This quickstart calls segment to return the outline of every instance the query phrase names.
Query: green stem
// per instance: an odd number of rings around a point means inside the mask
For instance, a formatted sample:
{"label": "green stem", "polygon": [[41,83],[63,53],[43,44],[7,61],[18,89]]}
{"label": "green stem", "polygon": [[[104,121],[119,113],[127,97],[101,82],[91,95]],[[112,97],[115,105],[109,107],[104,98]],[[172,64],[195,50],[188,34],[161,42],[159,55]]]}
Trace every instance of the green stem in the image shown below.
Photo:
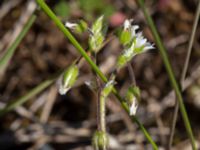
{"label": "green stem", "polygon": [[36,19],[36,16],[33,14],[32,14],[29,19],[25,25],[23,29],[17,37],[11,46],[9,46],[2,58],[0,60],[0,73],[3,73],[4,72],[6,68],[9,63],[9,62],[15,51],[18,46],[29,30],[32,25]]}
{"label": "green stem", "polygon": [[5,108],[0,110],[0,116],[1,116],[17,107],[18,106],[22,105],[25,102],[32,97],[36,95],[46,88],[54,82],[57,78],[58,77],[51,79],[50,79],[43,82],[34,88],[29,92],[25,95],[21,97],[20,97],[17,99],[10,102],[12,103],[7,104]]}
{"label": "green stem", "polygon": [[196,150],[195,140],[193,134],[190,123],[183,101],[183,96],[182,98],[180,87],[179,87],[174,75],[172,68],[167,55],[166,51],[157,31],[153,21],[151,17],[148,13],[143,0],[138,0],[138,2],[143,11],[143,12],[150,27],[153,35],[155,39],[156,43],[156,44],[158,47],[167,71],[170,81],[174,89],[179,103],[180,109],[184,122],[186,129],[192,145],[193,150]]}
{"label": "green stem", "polygon": [[[199,0],[198,5],[196,12],[195,19],[193,24],[192,31],[188,47],[187,52],[186,58],[185,60],[184,67],[182,71],[181,78],[181,86],[183,92],[183,84],[185,79],[189,64],[189,62],[192,50],[192,46],[193,44],[196,31],[198,23],[200,12],[200,2]],[[175,129],[178,113],[179,108],[179,104],[177,103],[177,99],[176,102],[175,107],[173,115],[172,125],[170,129],[171,129],[168,147],[168,149],[171,149],[171,147],[174,135]]]}
{"label": "green stem", "polygon": [[100,123],[99,121],[100,125],[100,130],[106,133],[106,128],[105,113],[106,113],[105,106],[106,105],[105,101],[106,99],[105,98],[101,96],[100,98],[99,105],[99,116],[100,118],[99,119]]}
{"label": "green stem", "polygon": [[[73,36],[69,31],[63,24],[56,16],[46,4],[44,1],[45,0],[37,0],[37,2],[44,11],[54,22],[57,26],[64,34],[70,41],[75,47],[78,51],[85,59],[90,65],[92,68],[101,79],[102,81],[106,83],[109,80],[106,77],[100,70],[87,54],[85,51]],[[133,121],[134,119],[138,125],[143,132],[146,137],[148,140],[152,145],[155,150],[158,150],[158,148],[154,141],[152,139],[148,132],[146,130],[141,123],[139,123],[138,119],[135,117],[133,117]],[[113,92],[116,97],[118,98],[121,103],[122,107],[129,113],[129,110],[127,105],[123,99],[122,99],[118,93],[115,88],[113,88]]]}

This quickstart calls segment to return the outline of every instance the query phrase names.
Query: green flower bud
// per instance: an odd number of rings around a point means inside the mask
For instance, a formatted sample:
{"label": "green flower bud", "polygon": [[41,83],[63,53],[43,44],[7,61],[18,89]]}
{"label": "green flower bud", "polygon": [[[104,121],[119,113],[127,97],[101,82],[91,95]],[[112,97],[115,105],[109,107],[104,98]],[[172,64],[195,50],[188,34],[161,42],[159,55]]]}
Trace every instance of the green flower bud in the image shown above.
{"label": "green flower bud", "polygon": [[85,32],[88,28],[88,24],[83,20],[80,20],[80,21],[76,27],[75,30],[77,33],[81,33]]}
{"label": "green flower bud", "polygon": [[79,23],[76,23],[66,22],[65,25],[67,28],[72,29],[75,33],[79,33],[80,34],[86,31],[87,29],[88,31],[88,26],[86,22],[84,20],[80,20]]}
{"label": "green flower bud", "polygon": [[89,40],[89,44],[90,48],[92,51],[96,52],[100,49],[103,44],[103,42],[105,38],[107,27],[104,23],[104,17],[102,16],[100,17],[96,20],[92,26],[91,31],[90,29],[91,33]]}
{"label": "green flower bud", "polygon": [[127,30],[123,30],[120,35],[119,39],[121,44],[125,46],[130,43],[131,39],[132,39],[131,32]]}
{"label": "green flower bud", "polygon": [[66,94],[71,88],[75,83],[77,79],[79,72],[79,70],[77,66],[76,65],[72,65],[63,73],[59,89],[59,93],[62,95]]}
{"label": "green flower bud", "polygon": [[129,87],[125,97],[126,101],[129,106],[130,111],[130,115],[135,115],[137,110],[138,105],[140,98],[140,89],[136,86],[132,86],[130,87]]}
{"label": "green flower bud", "polygon": [[92,140],[92,144],[93,144],[95,150],[106,150],[106,148],[107,148],[109,144],[109,140],[107,135],[106,132],[100,131],[96,131],[93,136]]}

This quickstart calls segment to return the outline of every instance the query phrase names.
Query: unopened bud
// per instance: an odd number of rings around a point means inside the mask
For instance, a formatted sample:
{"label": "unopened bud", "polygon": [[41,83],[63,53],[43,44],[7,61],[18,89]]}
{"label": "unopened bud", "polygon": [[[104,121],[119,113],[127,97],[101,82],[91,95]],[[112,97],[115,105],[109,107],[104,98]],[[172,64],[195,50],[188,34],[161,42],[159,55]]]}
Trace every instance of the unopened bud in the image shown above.
{"label": "unopened bud", "polygon": [[108,137],[106,133],[107,132],[100,131],[96,131],[93,136],[92,143],[94,147],[95,150],[106,150],[107,146],[108,148],[109,142]]}
{"label": "unopened bud", "polygon": [[95,52],[96,52],[102,47],[104,39],[105,39],[105,35],[106,33],[107,27],[104,23],[104,17],[102,16],[100,17],[96,20],[92,26],[92,28],[90,30],[91,34],[90,35],[89,41],[90,49]]}
{"label": "unopened bud", "polygon": [[86,22],[84,20],[80,20],[79,23],[75,23],[67,22],[65,24],[66,27],[72,30],[76,33],[80,33],[78,34],[85,32],[87,29],[88,31],[88,26]]}
{"label": "unopened bud", "polygon": [[72,87],[75,83],[77,79],[79,71],[78,67],[75,65],[71,65],[63,74],[61,78],[60,84],[59,87],[59,93],[62,95],[66,94]]}
{"label": "unopened bud", "polygon": [[129,87],[125,97],[126,100],[128,105],[129,105],[129,111],[130,115],[135,115],[138,107],[140,96],[140,89],[136,86],[132,86],[130,87]]}

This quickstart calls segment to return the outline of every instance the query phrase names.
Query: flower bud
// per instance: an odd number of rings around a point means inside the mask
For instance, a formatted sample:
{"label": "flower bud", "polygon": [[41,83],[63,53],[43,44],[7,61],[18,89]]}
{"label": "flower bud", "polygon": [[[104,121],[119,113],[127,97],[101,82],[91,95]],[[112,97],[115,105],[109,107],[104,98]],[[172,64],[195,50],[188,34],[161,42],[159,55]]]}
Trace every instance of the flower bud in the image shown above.
{"label": "flower bud", "polygon": [[130,115],[135,115],[137,110],[138,105],[140,97],[140,89],[136,86],[132,86],[130,87],[129,87],[125,97],[126,101],[129,106],[129,111]]}
{"label": "flower bud", "polygon": [[121,31],[121,33],[119,39],[121,44],[125,46],[126,45],[129,43],[130,43],[131,37],[131,32],[128,31],[128,30],[125,30]]}
{"label": "flower bud", "polygon": [[102,47],[104,39],[105,39],[105,35],[106,33],[107,27],[104,23],[104,17],[102,16],[100,17],[96,20],[92,26],[91,30],[90,30],[91,32],[89,40],[90,49],[95,52],[96,52]]}
{"label": "flower bud", "polygon": [[96,131],[93,136],[92,140],[92,144],[93,144],[95,150],[106,150],[107,146],[108,148],[109,142],[108,137],[106,133],[107,132],[100,131]]}
{"label": "flower bud", "polygon": [[75,65],[71,65],[63,74],[61,80],[61,82],[59,86],[59,93],[62,95],[66,94],[71,88],[75,83],[77,79],[79,71],[78,67]]}
{"label": "flower bud", "polygon": [[84,20],[80,20],[79,23],[74,23],[66,22],[65,25],[67,28],[71,29],[77,33],[81,34],[82,33],[86,31],[87,29],[88,31],[88,26],[86,22]]}

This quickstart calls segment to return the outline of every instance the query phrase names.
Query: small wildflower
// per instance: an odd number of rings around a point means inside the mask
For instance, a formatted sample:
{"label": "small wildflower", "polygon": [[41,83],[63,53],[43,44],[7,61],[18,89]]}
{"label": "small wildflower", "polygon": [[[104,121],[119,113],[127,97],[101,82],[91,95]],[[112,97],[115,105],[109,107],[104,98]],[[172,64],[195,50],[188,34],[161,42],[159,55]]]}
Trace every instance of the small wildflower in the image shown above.
{"label": "small wildflower", "polygon": [[126,19],[124,22],[123,29],[120,35],[120,42],[125,46],[130,43],[132,39],[136,34],[136,30],[140,28],[139,27],[138,25],[131,25],[133,21],[132,19],[130,20]]}
{"label": "small wildflower", "polygon": [[118,58],[117,64],[117,68],[119,69],[125,65],[128,62],[136,55],[142,53],[146,51],[154,48],[154,46],[149,42],[147,42],[147,39],[143,37],[142,32],[136,33],[136,30],[140,28],[139,27],[138,25],[131,25],[132,21],[133,20],[125,20],[124,24],[124,28],[119,38],[121,43],[124,45],[125,49],[122,53]]}
{"label": "small wildflower", "polygon": [[130,86],[128,90],[125,97],[126,100],[128,105],[129,105],[129,114],[131,115],[135,115],[137,110],[140,97],[140,89],[136,86]]}
{"label": "small wildflower", "polygon": [[75,83],[77,79],[79,71],[78,67],[75,65],[71,65],[64,73],[61,78],[60,81],[59,89],[59,93],[62,95],[66,94],[72,87]]}
{"label": "small wildflower", "polygon": [[152,45],[150,42],[147,42],[147,39],[143,37],[142,32],[140,32],[136,34],[136,37],[134,42],[135,44],[135,52],[136,54],[147,51],[147,50],[154,49],[153,43]]}

